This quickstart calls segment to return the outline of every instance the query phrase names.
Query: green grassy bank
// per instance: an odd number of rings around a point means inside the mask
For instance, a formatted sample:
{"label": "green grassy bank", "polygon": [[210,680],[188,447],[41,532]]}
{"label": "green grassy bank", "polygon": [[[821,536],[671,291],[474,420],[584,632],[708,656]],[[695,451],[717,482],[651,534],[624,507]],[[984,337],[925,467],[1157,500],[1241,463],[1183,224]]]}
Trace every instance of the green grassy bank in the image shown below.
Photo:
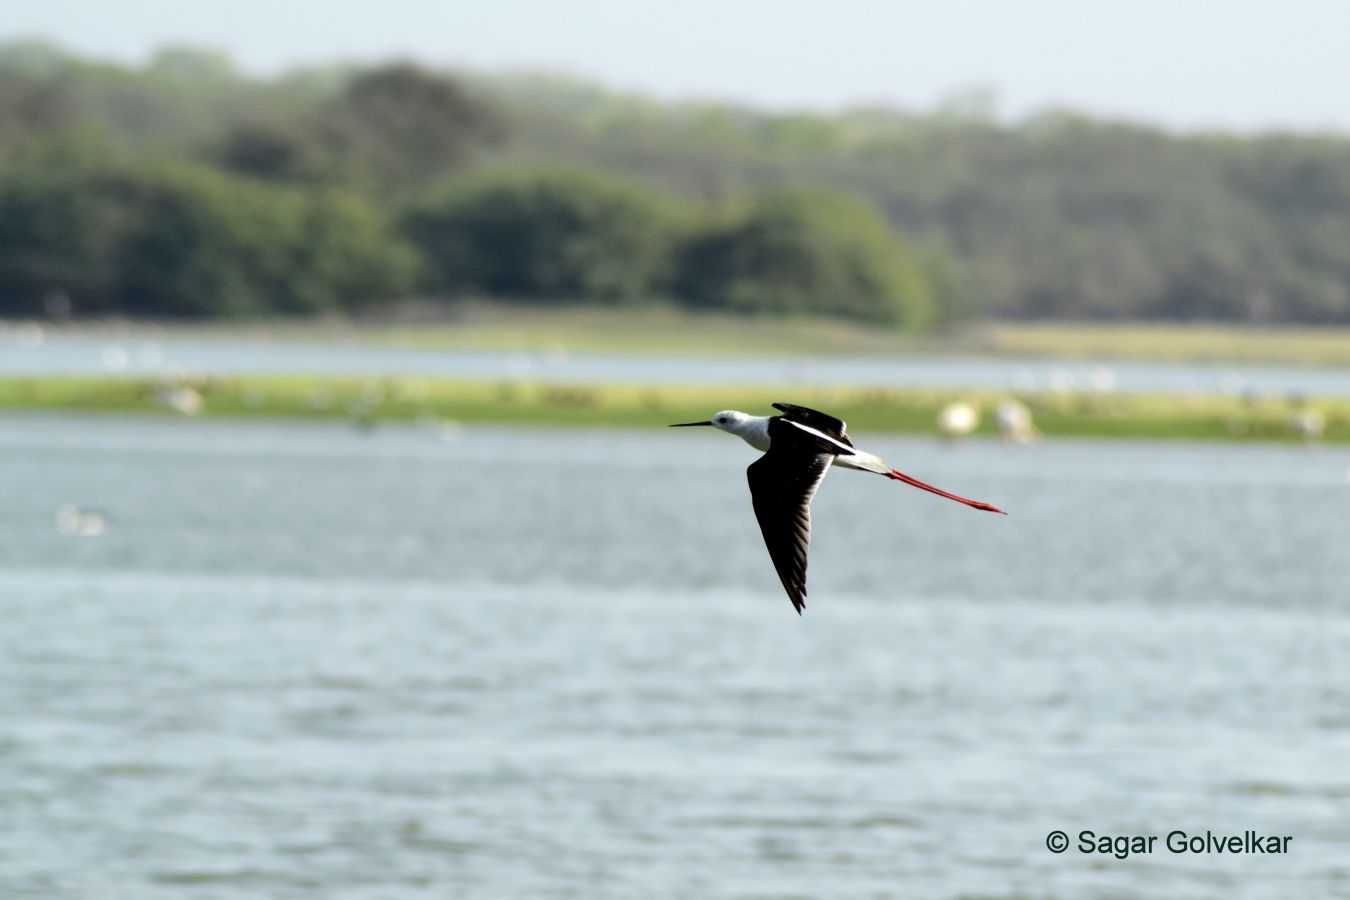
{"label": "green grassy bank", "polygon": [[[153,379],[82,376],[11,377],[0,379],[0,409],[120,412],[177,415],[342,418],[373,422],[438,418],[463,422],[646,427],[703,419],[727,404],[755,413],[768,412],[771,401],[784,400],[823,408],[842,416],[856,432],[933,433],[939,409],[959,399],[977,404],[983,412],[977,433],[996,434],[992,409],[1007,393],[983,391],[737,386],[552,386],[524,381],[485,382],[419,377],[259,376],[198,379],[170,385]],[[1250,400],[1232,396],[1083,394],[1045,394],[1021,395],[1043,435],[1169,439],[1300,440],[1290,421],[1305,407],[1280,396]],[[1350,443],[1350,399],[1314,398],[1307,403],[1325,419],[1325,441]]]}

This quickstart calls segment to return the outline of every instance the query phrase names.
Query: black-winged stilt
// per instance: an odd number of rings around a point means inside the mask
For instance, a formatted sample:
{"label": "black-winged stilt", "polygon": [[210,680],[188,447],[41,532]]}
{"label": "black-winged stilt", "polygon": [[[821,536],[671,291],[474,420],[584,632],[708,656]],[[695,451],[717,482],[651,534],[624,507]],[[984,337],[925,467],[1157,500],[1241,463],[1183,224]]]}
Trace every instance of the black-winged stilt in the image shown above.
{"label": "black-winged stilt", "polygon": [[747,468],[753,507],[771,557],[781,581],[799,616],[805,604],[807,557],[810,534],[810,501],[831,464],[880,474],[980,510],[1004,513],[993,505],[955,495],[889,467],[880,457],[856,448],[848,437],[845,422],[816,410],[785,403],[773,403],[782,415],[756,417],[734,410],[719,411],[708,421],[679,423],[670,427],[711,426],[738,436],[765,454]]}

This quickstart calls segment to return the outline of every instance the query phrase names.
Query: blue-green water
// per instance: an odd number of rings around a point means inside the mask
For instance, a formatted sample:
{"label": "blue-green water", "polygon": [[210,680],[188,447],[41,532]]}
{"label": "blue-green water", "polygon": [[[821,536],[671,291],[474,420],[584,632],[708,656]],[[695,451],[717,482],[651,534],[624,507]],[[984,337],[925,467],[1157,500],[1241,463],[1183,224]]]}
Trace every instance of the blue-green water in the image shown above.
{"label": "blue-green water", "polygon": [[[1350,896],[1350,453],[1306,448],[1065,442],[1029,449],[854,437],[906,471],[1010,510],[1009,518],[985,515],[859,472],[832,472],[816,500],[809,608],[799,619],[777,585],[751,514],[742,470],[754,453],[726,434],[469,428],[457,442],[415,426],[360,433],[338,425],[10,415],[0,427],[0,895],[22,897],[397,897]],[[1292,835],[1286,856],[1170,854],[1162,839],[1173,831]],[[1077,852],[1079,831],[1159,836],[1155,852],[1123,860]],[[54,516],[65,503],[103,514],[103,536],[63,535]],[[1074,836],[1063,856],[1044,846],[1052,828]]]}
{"label": "blue-green water", "polygon": [[166,372],[237,373],[419,374],[490,380],[520,378],[559,383],[701,383],[1011,389],[1022,391],[1055,390],[1153,392],[1257,393],[1350,396],[1350,367],[1121,360],[1069,361],[1052,358],[906,354],[902,355],[796,356],[715,354],[567,352],[561,346],[548,351],[419,348],[337,341],[269,340],[223,336],[211,339],[169,334],[128,336],[35,331],[33,340],[20,341],[13,330],[0,333],[0,374],[88,374],[145,375]]}

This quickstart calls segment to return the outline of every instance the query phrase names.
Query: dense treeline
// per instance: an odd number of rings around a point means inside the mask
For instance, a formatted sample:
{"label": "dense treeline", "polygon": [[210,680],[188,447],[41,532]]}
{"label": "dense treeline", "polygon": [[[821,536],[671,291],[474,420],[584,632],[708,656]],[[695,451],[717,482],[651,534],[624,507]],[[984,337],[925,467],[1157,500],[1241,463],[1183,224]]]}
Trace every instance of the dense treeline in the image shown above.
{"label": "dense treeline", "polygon": [[487,178],[459,180],[411,205],[402,219],[403,229],[424,253],[428,263],[428,283],[438,293],[478,292],[496,296],[540,299],[585,297],[604,302],[633,303],[669,288],[674,249],[685,217],[674,199],[636,184],[625,184],[587,172],[547,171],[498,174]]}
{"label": "dense treeline", "polygon": [[351,310],[412,288],[416,258],[366,203],[335,191],[308,192],[264,186],[198,167],[127,168],[104,166],[58,168],[30,165],[10,169],[0,182],[0,311],[24,314],[75,309],[85,315],[228,316]]}
{"label": "dense treeline", "polygon": [[1350,139],[1338,137],[1179,135],[1056,113],[1008,127],[960,105],[918,117],[889,110],[857,110],[834,116],[762,114],[724,106],[657,104],[557,78],[485,78],[432,72],[409,65],[298,71],[268,82],[240,76],[220,54],[172,47],[140,70],[80,60],[31,41],[0,47],[0,316],[72,310],[77,315],[218,316],[367,310],[413,294],[445,300],[484,295],[535,303],[672,301],[691,306],[768,313],[819,312],[915,328],[966,317],[1203,319],[1267,322],[1350,322]]}

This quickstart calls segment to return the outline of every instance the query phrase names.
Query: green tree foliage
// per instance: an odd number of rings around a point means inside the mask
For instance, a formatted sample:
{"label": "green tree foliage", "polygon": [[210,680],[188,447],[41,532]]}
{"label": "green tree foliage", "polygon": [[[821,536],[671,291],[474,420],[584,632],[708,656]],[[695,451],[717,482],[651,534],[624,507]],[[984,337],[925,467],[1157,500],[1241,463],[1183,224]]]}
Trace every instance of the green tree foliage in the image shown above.
{"label": "green tree foliage", "polygon": [[875,211],[858,200],[838,194],[796,191],[771,194],[758,200],[744,216],[694,237],[682,252],[678,292],[699,306],[760,313],[823,313],[919,328],[927,326],[934,314],[929,280],[904,246]]}
{"label": "green tree foliage", "polygon": [[152,73],[165,75],[175,79],[205,83],[227,83],[237,77],[231,60],[224,51],[207,49],[186,45],[168,45],[158,50],[149,68]]}
{"label": "green tree foliage", "polygon": [[460,168],[475,148],[500,137],[503,124],[491,108],[475,99],[459,82],[447,76],[428,72],[411,64],[401,63],[362,72],[353,77],[340,95],[321,110],[317,124],[323,140],[351,180],[370,182],[380,187],[413,185]]}
{"label": "green tree foliage", "polygon": [[32,314],[54,290],[69,295],[78,314],[117,312],[163,316],[232,316],[272,312],[305,313],[360,306],[401,294],[409,288],[416,260],[410,250],[394,239],[376,212],[351,196],[280,191],[199,168],[170,166],[150,169],[81,169],[52,173],[10,172],[0,186],[0,314]]}
{"label": "green tree foliage", "polygon": [[309,130],[295,123],[280,119],[273,121],[259,119],[241,122],[232,127],[221,141],[215,155],[219,164],[229,171],[269,181],[300,183],[312,183],[329,180],[334,164],[330,150],[322,145]]}
{"label": "green tree foliage", "polygon": [[589,299],[628,303],[661,292],[668,283],[672,251],[683,214],[679,202],[637,185],[615,181],[582,171],[554,171],[541,173],[508,173],[457,183],[413,207],[403,218],[403,228],[427,259],[431,290],[454,293],[472,292],[545,301]]}
{"label": "green tree foliage", "polygon": [[[294,108],[294,102],[236,119],[217,143],[214,154],[220,165],[234,172],[272,181],[341,184],[376,195],[414,187],[463,168],[477,150],[499,141],[505,133],[504,121],[494,108],[476,99],[458,80],[407,64],[398,64],[332,77],[340,86],[328,99]],[[327,84],[329,79],[318,77],[287,82]]]}
{"label": "green tree foliage", "polygon": [[[751,310],[828,312],[915,327],[967,317],[1217,319],[1256,322],[1350,322],[1350,138],[1335,135],[1250,137],[1175,134],[1054,111],[1008,126],[995,120],[989,97],[969,96],[927,115],[868,107],[834,115],[774,114],[725,105],[660,103],[569,78],[452,76],[402,64],[363,69],[334,65],[262,81],[241,76],[219,52],[170,47],[143,69],[83,60],[45,43],[0,43],[0,312],[32,308],[44,285],[65,284],[85,312],[195,313],[318,309],[393,296],[406,287],[410,263],[379,217],[395,214],[423,257],[427,287],[446,293],[473,291],[534,299],[582,298],[632,302],[658,293],[705,306]],[[316,287],[284,261],[304,258],[304,241],[317,241],[327,277]],[[860,207],[835,198],[804,199],[801,190],[865,197],[903,239],[901,244]],[[127,247],[163,257],[138,271]],[[334,275],[342,255],[368,266]],[[579,169],[606,173],[606,178],[558,174]],[[169,224],[153,235],[151,210]],[[701,222],[681,210],[702,207]],[[484,175],[507,166],[518,175]]]}
{"label": "green tree foliage", "polygon": [[64,78],[38,77],[15,71],[6,73],[0,72],[0,157],[17,157],[29,152],[54,136],[75,128],[78,120],[70,83]]}
{"label": "green tree foliage", "polygon": [[[631,98],[564,82],[562,86],[505,80],[494,93],[514,111],[516,153],[552,160],[584,160],[618,174],[655,181],[681,191],[712,197],[797,183],[843,189],[872,199],[901,233],[927,247],[945,249],[969,314],[1013,318],[1232,318],[1248,321],[1297,322],[1350,321],[1350,205],[1343,186],[1350,180],[1350,139],[1289,136],[1261,139],[1179,135],[1060,113],[1047,114],[1011,127],[981,117],[908,114],[885,110],[857,110],[836,117],[828,139],[800,140],[795,118],[727,108],[686,107],[638,108]],[[939,318],[953,305],[939,300]],[[1208,270],[1223,284],[1204,281]]]}
{"label": "green tree foliage", "polygon": [[121,252],[129,224],[137,214],[129,200],[110,190],[90,190],[89,179],[42,167],[36,170],[10,169],[0,181],[0,315],[32,315],[41,309],[45,297],[60,290],[78,298],[80,313],[105,313],[117,310],[120,299]]}

